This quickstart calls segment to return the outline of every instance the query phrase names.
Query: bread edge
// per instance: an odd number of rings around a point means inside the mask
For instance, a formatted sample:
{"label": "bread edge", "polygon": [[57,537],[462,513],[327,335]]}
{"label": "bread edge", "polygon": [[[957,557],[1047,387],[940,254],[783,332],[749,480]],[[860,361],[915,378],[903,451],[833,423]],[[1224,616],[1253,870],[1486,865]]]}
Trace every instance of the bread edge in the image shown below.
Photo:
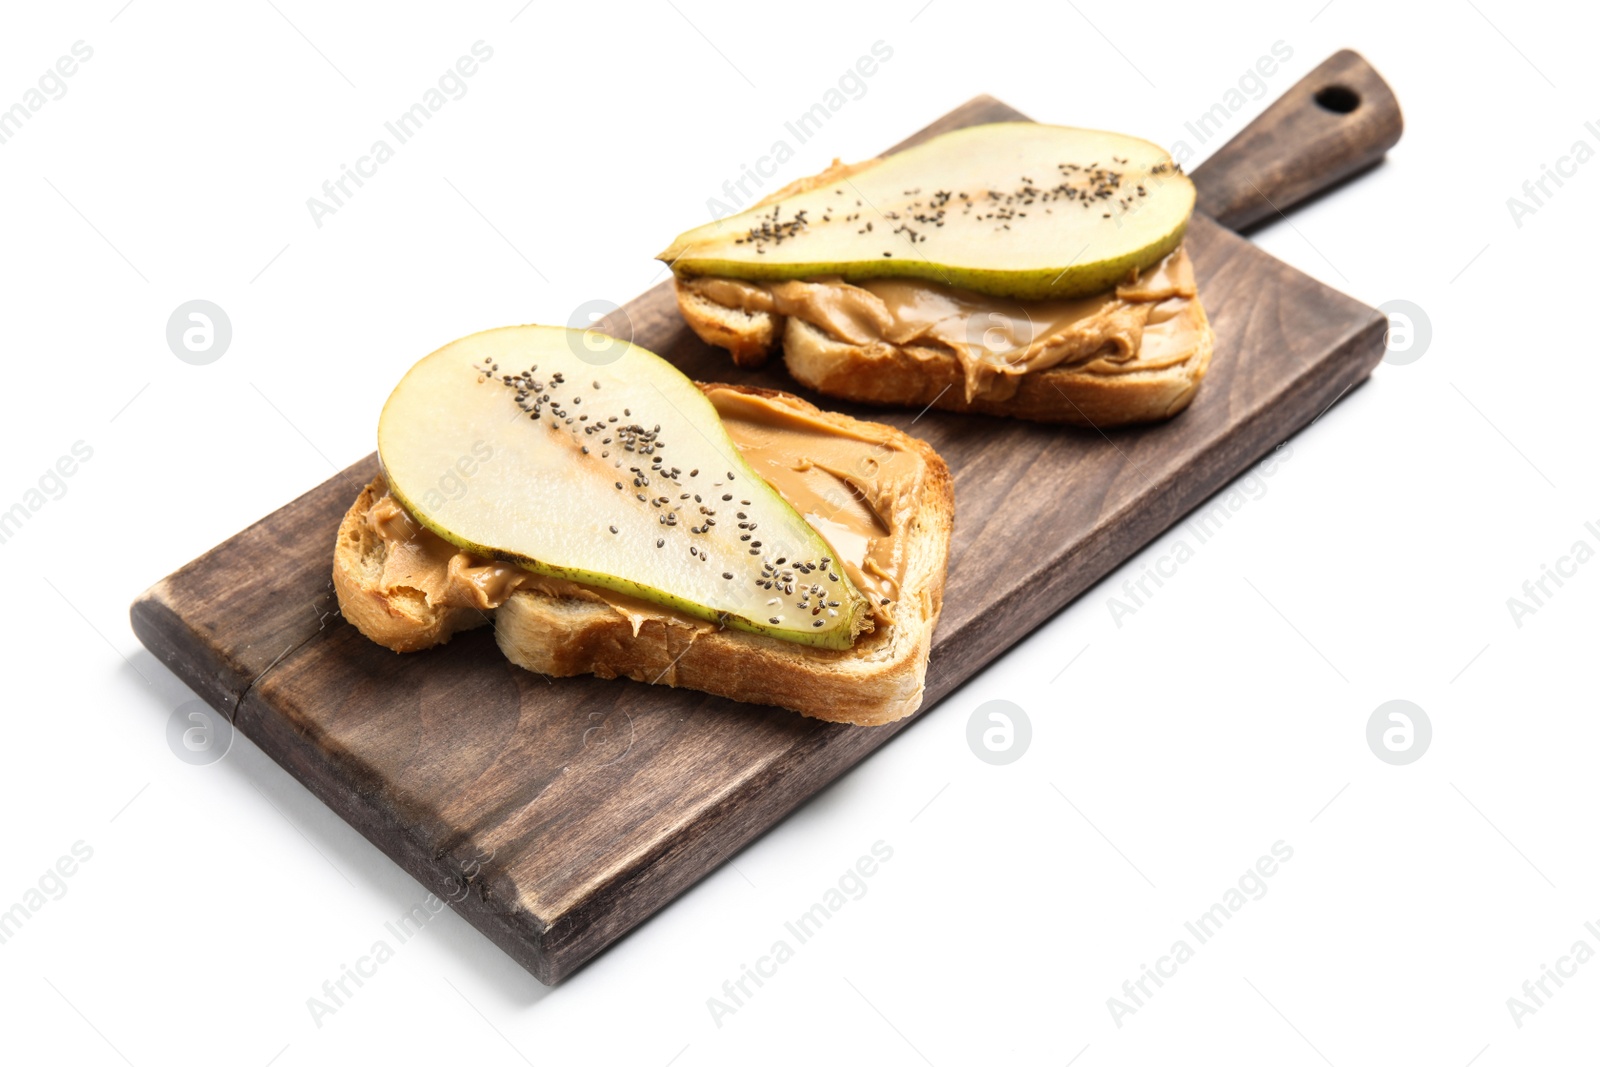
{"label": "bread edge", "polygon": [[1103,429],[1170,418],[1190,405],[1209,368],[1216,340],[1202,305],[1196,300],[1201,320],[1201,341],[1193,355],[1182,363],[1152,370],[1105,374],[1058,366],[1022,375],[1014,394],[1006,399],[965,398],[963,369],[956,355],[942,348],[877,342],[863,345],[842,341],[794,317],[722,306],[674,280],[678,310],[693,331],[705,342],[729,350],[738,366],[760,366],[781,346],[788,373],[800,384],[822,394],[854,402],[896,406],[925,407]]}

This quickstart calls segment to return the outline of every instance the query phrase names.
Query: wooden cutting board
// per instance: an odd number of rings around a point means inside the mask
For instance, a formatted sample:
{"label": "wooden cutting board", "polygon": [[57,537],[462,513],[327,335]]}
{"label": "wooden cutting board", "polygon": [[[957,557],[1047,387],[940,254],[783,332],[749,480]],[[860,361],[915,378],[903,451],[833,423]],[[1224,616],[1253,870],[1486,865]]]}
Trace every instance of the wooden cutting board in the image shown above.
{"label": "wooden cutting board", "polygon": [[[829,725],[784,711],[624,680],[550,679],[508,665],[485,628],[424,653],[398,656],[368,641],[339,617],[329,577],[339,517],[378,468],[371,455],[162,580],[131,606],[133,630],[158,658],[331,808],[546,984],[561,980],[916,719],[876,729]],[[813,396],[821,405],[896,424],[931,442],[954,471],[957,507],[947,590],[928,672],[926,710],[1361,381],[1382,356],[1386,321],[1379,313],[1277,262],[1219,224],[1246,225],[1378,159],[1399,136],[1399,113],[1384,83],[1353,53],[1340,53],[1302,82],[1194,175],[1210,218],[1196,215],[1187,242],[1218,338],[1211,370],[1192,408],[1168,424],[1107,434],[939,412],[868,410]],[[780,368],[745,373],[683,326],[665,282],[623,308],[634,339],[695,377],[798,390]],[[904,143],[963,126],[1024,116],[984,96],[962,106]],[[1335,83],[1360,101],[1352,111],[1346,93],[1315,94]]]}

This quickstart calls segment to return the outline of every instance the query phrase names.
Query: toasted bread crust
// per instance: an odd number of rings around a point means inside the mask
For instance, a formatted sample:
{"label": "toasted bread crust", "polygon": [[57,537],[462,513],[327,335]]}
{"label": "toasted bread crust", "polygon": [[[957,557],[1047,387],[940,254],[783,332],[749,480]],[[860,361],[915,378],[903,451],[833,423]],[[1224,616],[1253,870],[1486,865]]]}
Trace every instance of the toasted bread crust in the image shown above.
{"label": "toasted bread crust", "polygon": [[965,398],[963,369],[957,357],[946,349],[882,342],[864,345],[841,341],[797,318],[722,306],[679,282],[675,286],[678,307],[685,320],[703,341],[729,350],[738,366],[761,367],[781,342],[785,364],[796,381],[820,393],[857,402],[946,409],[1102,428],[1170,418],[1190,404],[1209,366],[1215,339],[1202,310],[1202,343],[1187,361],[1160,369],[1116,374],[1095,373],[1059,366],[1021,376],[1014,394],[1006,398]]}
{"label": "toasted bread crust", "polygon": [[372,640],[397,652],[418,651],[447,641],[453,634],[490,623],[491,616],[475,608],[431,605],[419,590],[403,588],[383,590],[380,582],[388,544],[375,534],[364,519],[374,503],[388,490],[381,474],[364,488],[341,521],[336,541],[332,577],[340,609],[345,618]]}
{"label": "toasted bread crust", "polygon": [[[579,584],[551,582],[547,588],[519,590],[492,613],[497,644],[510,661],[530,670],[556,676],[592,674],[695,689],[746,702],[778,705],[817,719],[859,725],[877,725],[908,716],[920,706],[932,634],[941,608],[954,508],[953,482],[946,464],[928,444],[891,427],[868,423],[921,461],[919,508],[906,529],[906,565],[894,623],[861,636],[850,650],[820,649],[738,630],[724,629],[666,611],[631,615]],[[452,634],[487,621],[486,612],[431,605],[419,596],[382,592],[379,583],[386,544],[368,530],[364,515],[386,488],[381,475],[363,490],[342,522],[335,549],[334,584],[344,616],[372,640],[398,651],[414,651],[446,641]],[[859,420],[820,410],[800,399],[773,390],[710,384],[701,388],[729,388],[775,400],[845,429],[861,427]]]}

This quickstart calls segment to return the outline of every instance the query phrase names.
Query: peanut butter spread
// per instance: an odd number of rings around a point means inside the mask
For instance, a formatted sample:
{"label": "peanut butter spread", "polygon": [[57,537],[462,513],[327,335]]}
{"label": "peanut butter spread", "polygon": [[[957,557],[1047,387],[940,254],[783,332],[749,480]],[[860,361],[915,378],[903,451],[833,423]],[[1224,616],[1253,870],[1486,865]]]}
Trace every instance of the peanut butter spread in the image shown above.
{"label": "peanut butter spread", "polygon": [[875,279],[852,283],[835,276],[766,283],[718,277],[683,278],[680,283],[721,306],[795,317],[840,341],[865,346],[881,343],[942,349],[956,356],[964,371],[966,399],[1009,399],[1024,375],[1061,365],[1090,374],[1118,374],[1157,369],[1188,361],[1201,346],[1205,330],[1191,263],[1182,247],[1105,293],[1078,299],[1013,301],[914,279]]}
{"label": "peanut butter spread", "polygon": [[[890,625],[906,567],[906,532],[919,504],[921,460],[865,426],[858,433],[776,400],[716,387],[707,393],[743,458],[824,536],[850,579],[870,601],[875,625]],[[666,617],[698,629],[716,629],[715,625],[661,605],[608,589],[540,575],[512,564],[467,553],[419,524],[387,490],[366,512],[366,526],[387,545],[379,591],[407,588],[422,592],[430,605],[494,610],[518,589],[535,589],[553,596],[577,597],[606,603],[628,619],[636,635],[646,618]]]}

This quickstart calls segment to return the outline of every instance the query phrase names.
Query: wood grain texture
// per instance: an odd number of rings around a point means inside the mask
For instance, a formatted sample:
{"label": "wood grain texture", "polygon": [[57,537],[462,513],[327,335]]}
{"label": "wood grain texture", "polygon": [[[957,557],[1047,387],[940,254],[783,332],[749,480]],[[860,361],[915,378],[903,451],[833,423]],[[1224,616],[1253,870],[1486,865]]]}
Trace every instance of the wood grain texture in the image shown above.
{"label": "wood grain texture", "polygon": [[[825,724],[783,711],[623,680],[550,679],[510,666],[483,629],[424,653],[397,657],[327,612],[332,548],[339,518],[377,465],[370,456],[161,582],[132,606],[133,628],[152,651],[321,799],[537,977],[558,982],[913,721],[872,729]],[[1364,379],[1381,356],[1385,321],[1379,314],[1276,261],[1204,217],[1195,217],[1187,241],[1217,334],[1216,358],[1194,405],[1169,424],[1103,434],[975,416],[823,404],[906,428],[938,448],[955,475],[957,512],[945,606],[929,667],[925,710]],[[778,365],[751,374],[701,342],[682,324],[665,283],[613,314],[607,326],[670,359],[691,376],[797,390]],[[905,143],[964,125],[1023,117],[986,96],[968,103]]]}
{"label": "wood grain texture", "polygon": [[1388,84],[1357,52],[1342,49],[1300,80],[1227,144],[1205,161],[1192,175],[1198,187],[1197,210],[1230,228],[1240,232],[1378,162],[1401,137],[1403,121],[1399,105]]}

